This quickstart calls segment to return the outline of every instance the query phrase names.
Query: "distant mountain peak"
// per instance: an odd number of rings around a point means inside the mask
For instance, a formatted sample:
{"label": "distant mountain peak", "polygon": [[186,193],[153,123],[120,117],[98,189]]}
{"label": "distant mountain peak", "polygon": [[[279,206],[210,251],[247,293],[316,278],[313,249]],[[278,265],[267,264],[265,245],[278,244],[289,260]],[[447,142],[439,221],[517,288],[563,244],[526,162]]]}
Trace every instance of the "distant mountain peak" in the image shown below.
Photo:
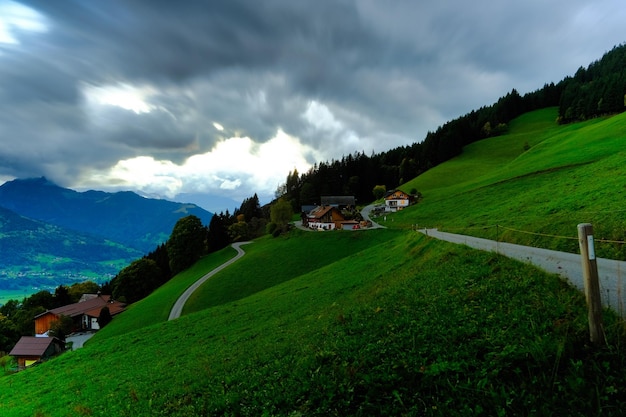
{"label": "distant mountain peak", "polygon": [[123,191],[112,193],[93,191],[80,192],[59,186],[42,176],[38,178],[17,179],[0,186],[0,206],[26,217],[55,225],[63,228],[104,238],[147,253],[166,241],[174,226],[181,217],[192,214],[200,218],[204,225],[210,224],[212,213],[192,204],[174,202],[167,200],[145,198],[132,191]]}
{"label": "distant mountain peak", "polygon": [[34,177],[30,178],[16,179],[8,181],[1,186],[12,186],[29,185],[44,186],[48,186],[59,187],[57,184],[51,181],[44,176],[39,177]]}

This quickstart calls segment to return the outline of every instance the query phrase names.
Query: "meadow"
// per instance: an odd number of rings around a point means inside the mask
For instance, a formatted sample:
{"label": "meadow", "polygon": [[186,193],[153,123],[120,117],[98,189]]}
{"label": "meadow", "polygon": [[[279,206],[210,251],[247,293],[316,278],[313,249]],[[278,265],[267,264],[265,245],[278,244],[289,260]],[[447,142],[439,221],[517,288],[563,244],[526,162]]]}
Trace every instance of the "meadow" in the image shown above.
{"label": "meadow", "polygon": [[[409,182],[425,195],[420,204],[391,216],[390,228],[366,231],[306,232],[295,230],[278,238],[264,237],[243,248],[248,254],[203,285],[178,320],[166,321],[170,306],[188,284],[235,254],[231,248],[209,255],[118,317],[82,349],[68,353],[17,374],[0,377],[0,416],[157,416],[360,416],[383,415],[426,416],[523,416],[527,415],[620,416],[626,404],[623,377],[626,367],[624,323],[609,311],[605,311],[606,346],[589,344],[584,296],[554,275],[497,255],[431,239],[412,230],[414,223],[488,235],[496,223],[554,235],[566,233],[573,222],[609,202],[623,169],[618,162],[622,115],[568,126],[554,125],[554,108],[525,115],[510,125],[510,134],[471,145],[463,155]],[[592,219],[602,219],[606,232],[618,236],[617,202]],[[593,199],[578,202],[575,183],[596,193]],[[501,230],[500,238],[521,239],[518,235]],[[601,143],[591,140],[595,131]]]}
{"label": "meadow", "polygon": [[[416,188],[424,195],[421,203],[410,210],[395,214],[394,226],[409,229],[415,225],[521,244],[578,253],[577,223],[590,223],[594,226],[598,255],[605,258],[625,260],[626,221],[624,201],[626,195],[623,162],[626,157],[626,114],[561,127],[554,123],[556,109],[552,108],[529,113],[513,121],[510,134],[478,142],[468,146],[462,155],[431,170],[402,186],[407,189]],[[523,150],[526,143],[531,147],[527,150]]]}

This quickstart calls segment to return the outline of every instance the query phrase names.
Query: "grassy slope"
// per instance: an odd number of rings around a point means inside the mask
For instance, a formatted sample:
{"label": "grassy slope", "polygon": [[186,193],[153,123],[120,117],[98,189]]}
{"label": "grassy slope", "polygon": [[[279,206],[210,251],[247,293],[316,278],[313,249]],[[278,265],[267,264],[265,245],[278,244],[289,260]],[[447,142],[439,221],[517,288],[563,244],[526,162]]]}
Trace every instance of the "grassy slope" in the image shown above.
{"label": "grassy slope", "polygon": [[235,256],[236,252],[233,248],[229,247],[204,258],[196,264],[153,292],[150,296],[130,306],[124,313],[115,319],[115,325],[106,327],[97,333],[88,343],[97,343],[101,340],[116,336],[151,325],[167,321],[171,308],[180,295],[191,285],[205,274]]}
{"label": "grassy slope", "polygon": [[[583,296],[552,277],[520,263],[427,238],[406,230],[378,230],[369,232],[297,233],[285,239],[262,239],[244,248],[250,253],[203,286],[203,296],[193,302],[194,309],[212,306],[173,321],[145,327],[153,317],[161,322],[170,303],[192,278],[182,273],[161,290],[114,320],[91,345],[15,375],[0,378],[0,416],[123,415],[504,415],[620,415],[626,396],[622,382],[626,364],[623,355],[624,326],[608,314],[606,328],[609,348],[593,350],[586,346],[586,320]],[[512,134],[471,146],[467,154],[482,157],[481,146],[492,150],[475,176],[468,173],[472,165],[467,159],[456,181],[443,182],[433,169],[430,184],[421,177],[415,181],[425,197],[423,204],[394,216],[396,226],[444,221],[455,227],[466,227],[483,219],[482,210],[497,220],[517,216],[523,199],[549,200],[552,210],[577,212],[570,194],[552,192],[572,180],[570,173],[597,175],[612,165],[614,175],[623,171],[617,157],[573,167],[590,152],[571,152],[572,164],[562,159],[565,168],[537,174],[522,170],[540,163],[525,157],[537,151],[549,154],[550,139],[560,144],[579,132],[599,126],[618,131],[621,117],[561,128],[550,125],[551,110],[532,114],[512,125]],[[207,257],[203,269],[231,256],[227,251]],[[436,168],[452,175],[462,158]],[[529,129],[530,124],[544,124],[551,132]],[[525,140],[533,147],[520,156]],[[569,130],[571,135],[555,139],[562,130]],[[553,191],[541,198],[538,190]],[[539,218],[534,207],[528,216]],[[601,180],[591,182],[601,190]]]}
{"label": "grassy slope", "polygon": [[[285,415],[295,411],[308,415],[397,415],[404,413],[443,415],[466,415],[482,410],[490,416],[505,412],[559,412],[571,406],[588,416],[598,409],[596,392],[607,399],[601,406],[612,405],[619,373],[580,364],[592,355],[583,348],[586,323],[581,295],[561,283],[556,277],[543,274],[526,265],[454,245],[433,241],[414,233],[381,231],[388,240],[323,267],[248,297],[164,323],[108,339],[50,361],[34,369],[0,380],[0,415],[182,415]],[[345,243],[331,233],[324,234],[325,246],[332,251]],[[616,337],[620,328],[612,322],[608,327],[609,337]],[[570,404],[553,401],[565,393]]]}
{"label": "grassy slope", "polygon": [[[276,239],[269,237],[261,239],[252,245],[245,246],[246,262],[234,265],[212,280],[210,284],[202,287],[190,298],[184,309],[186,314],[240,299],[317,269],[387,240],[387,235],[376,231],[366,231],[362,233],[341,233],[336,235],[331,247],[327,246],[328,239],[324,233],[313,233],[296,230],[287,238]],[[252,279],[240,279],[247,276]],[[290,256],[283,256],[287,252]]]}
{"label": "grassy slope", "polygon": [[[490,139],[473,144],[459,157],[434,169],[406,184],[406,188],[416,188],[424,194],[422,204],[394,216],[394,226],[408,228],[413,224],[480,236],[574,252],[578,250],[576,236],[578,223],[593,223],[597,239],[624,241],[626,225],[623,202],[626,191],[623,179],[626,154],[626,114],[562,127],[554,125],[555,110],[547,109],[527,114],[512,123],[510,135]],[[597,249],[599,256],[626,259],[625,246],[599,242]],[[514,230],[571,238],[548,238],[529,233],[521,233]],[[488,165],[489,169],[473,170],[467,167]],[[525,140],[532,146],[528,152],[522,151]]]}

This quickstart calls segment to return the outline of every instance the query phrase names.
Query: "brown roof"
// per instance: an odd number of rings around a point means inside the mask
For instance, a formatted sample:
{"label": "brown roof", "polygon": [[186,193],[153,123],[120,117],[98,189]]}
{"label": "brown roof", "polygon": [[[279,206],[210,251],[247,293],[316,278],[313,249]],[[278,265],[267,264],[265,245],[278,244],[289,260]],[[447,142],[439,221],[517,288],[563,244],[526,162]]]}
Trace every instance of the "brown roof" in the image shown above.
{"label": "brown roof", "polygon": [[395,199],[400,198],[404,199],[410,197],[410,195],[401,190],[392,190],[388,192],[387,192],[385,196],[385,199],[389,200],[390,199]]}
{"label": "brown roof", "polygon": [[320,218],[321,217],[334,208],[333,206],[319,206],[312,210],[310,214],[316,218]]}
{"label": "brown roof", "polygon": [[41,337],[23,336],[8,355],[15,356],[42,356],[53,342],[61,344],[62,343],[59,339],[52,337]]}
{"label": "brown roof", "polygon": [[125,304],[115,300],[111,300],[111,295],[101,295],[82,302],[71,304],[53,309],[45,312],[35,317],[36,318],[51,313],[58,316],[62,315],[70,317],[74,317],[85,314],[95,317],[99,316],[100,311],[104,306],[108,306],[110,313],[112,316],[123,311],[125,307]]}

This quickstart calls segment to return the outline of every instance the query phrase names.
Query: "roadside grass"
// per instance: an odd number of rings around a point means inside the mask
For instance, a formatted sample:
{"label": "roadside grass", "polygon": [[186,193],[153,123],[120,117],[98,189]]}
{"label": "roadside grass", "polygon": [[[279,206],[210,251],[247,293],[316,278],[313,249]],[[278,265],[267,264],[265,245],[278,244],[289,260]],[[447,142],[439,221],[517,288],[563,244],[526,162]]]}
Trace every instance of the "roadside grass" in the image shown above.
{"label": "roadside grass", "polygon": [[[600,257],[626,259],[626,251],[623,244],[604,243],[600,240],[624,241],[626,237],[626,220],[623,202],[626,190],[623,180],[626,170],[623,162],[626,156],[626,113],[609,118],[556,128],[548,129],[541,142],[516,158],[482,173],[480,177],[475,177],[463,170],[463,166],[479,165],[486,156],[474,157],[482,152],[473,151],[458,158],[463,163],[453,160],[433,169],[429,176],[437,178],[439,168],[447,175],[450,183],[456,182],[457,186],[425,193],[420,204],[393,215],[393,227],[408,228],[416,224],[420,227],[438,227],[443,230],[515,243],[530,245],[576,253],[578,249],[577,223],[592,223],[598,240],[597,251]],[[485,149],[498,149],[490,138]],[[539,111],[534,117],[545,116],[547,122],[548,111]],[[507,147],[507,134],[501,138],[501,147]],[[428,180],[418,176],[416,183]],[[512,125],[511,135],[518,134]],[[473,145],[481,147],[482,142]]]}
{"label": "roadside grass", "polygon": [[177,275],[153,292],[150,296],[130,305],[123,314],[117,315],[110,324],[96,333],[87,343],[99,343],[103,340],[133,331],[153,324],[167,321],[171,308],[180,295],[192,284],[208,272],[232,258],[236,255],[236,251],[230,246],[217,252],[210,254],[188,269]]}
{"label": "roadside grass", "polygon": [[[611,313],[606,313],[607,348],[592,349],[585,343],[587,323],[582,295],[552,275],[544,274],[527,265],[495,255],[429,239],[414,232],[390,232],[387,239],[333,263],[244,298],[137,331],[105,339],[10,377],[0,378],[0,416],[117,415],[121,416],[276,415],[415,415],[438,416],[495,415],[621,415],[626,396],[622,381],[624,368],[624,326]],[[294,236],[293,244],[304,243],[303,236]]]}

